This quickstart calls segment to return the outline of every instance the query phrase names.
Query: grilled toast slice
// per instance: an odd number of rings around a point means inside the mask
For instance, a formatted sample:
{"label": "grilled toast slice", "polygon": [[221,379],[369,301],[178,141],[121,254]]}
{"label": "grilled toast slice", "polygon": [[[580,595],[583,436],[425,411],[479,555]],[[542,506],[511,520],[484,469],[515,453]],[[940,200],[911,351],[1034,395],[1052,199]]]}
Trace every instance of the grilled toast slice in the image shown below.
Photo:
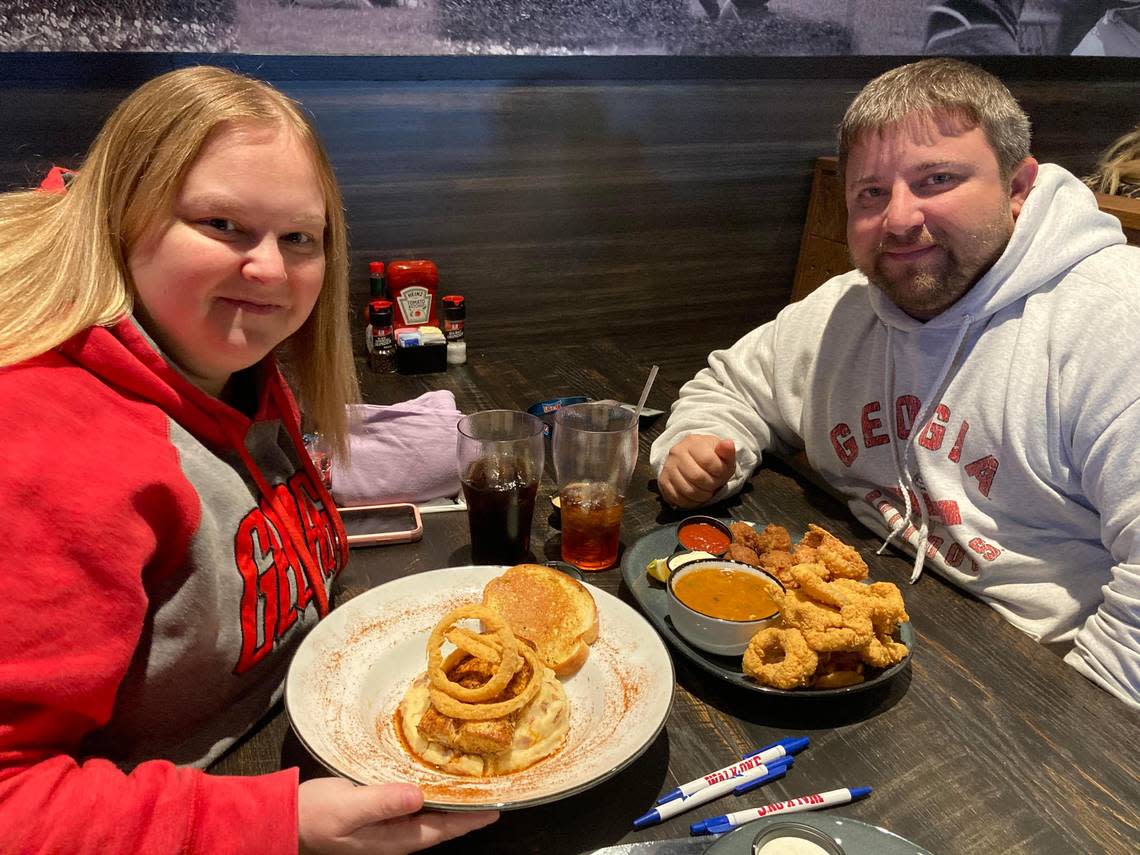
{"label": "grilled toast slice", "polygon": [[493,609],[503,616],[515,635],[528,641],[534,646],[541,660],[560,678],[574,674],[588,658],[589,647],[598,637],[598,616],[596,604],[588,589],[575,579],[548,567],[532,564],[522,564],[510,568],[503,574],[487,583],[483,592],[483,605]]}

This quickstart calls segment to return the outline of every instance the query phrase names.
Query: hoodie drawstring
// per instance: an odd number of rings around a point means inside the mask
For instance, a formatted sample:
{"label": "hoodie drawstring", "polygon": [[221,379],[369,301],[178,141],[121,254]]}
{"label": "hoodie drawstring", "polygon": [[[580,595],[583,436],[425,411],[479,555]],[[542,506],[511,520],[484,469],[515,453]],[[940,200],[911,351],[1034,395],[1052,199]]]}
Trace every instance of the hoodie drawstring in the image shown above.
{"label": "hoodie drawstring", "polygon": [[[890,532],[875,554],[882,554],[897,534],[904,529],[909,519],[912,508],[910,503],[909,492],[904,482],[904,476],[893,438],[897,435],[897,425],[895,421],[895,407],[891,406],[888,410],[889,428],[891,440],[890,448],[896,476],[896,484],[904,501],[904,514],[892,527]],[[893,367],[893,327],[887,325],[887,333],[884,363],[884,377],[887,390],[893,390],[894,386]]]}
{"label": "hoodie drawstring", "polygon": [[[910,498],[912,489],[916,498],[920,517],[915,558],[910,582],[914,583],[921,576],[929,543],[929,516],[925,501],[920,497],[917,483],[909,471],[909,459],[911,448],[937,404],[949,372],[957,360],[959,353],[973,320],[973,316],[967,313],[962,315],[956,338],[937,377],[923,397],[925,402],[911,425],[911,429],[903,448],[901,465],[897,454],[892,454],[895,463],[897,483],[904,499],[904,517],[896,523],[878,551],[880,555],[897,533],[903,530],[910,522],[912,507]],[[893,328],[888,327],[886,346],[885,369],[888,390],[892,391],[887,400],[893,400],[893,371],[892,340]],[[892,452],[898,427],[894,420],[895,407],[890,407]]]}

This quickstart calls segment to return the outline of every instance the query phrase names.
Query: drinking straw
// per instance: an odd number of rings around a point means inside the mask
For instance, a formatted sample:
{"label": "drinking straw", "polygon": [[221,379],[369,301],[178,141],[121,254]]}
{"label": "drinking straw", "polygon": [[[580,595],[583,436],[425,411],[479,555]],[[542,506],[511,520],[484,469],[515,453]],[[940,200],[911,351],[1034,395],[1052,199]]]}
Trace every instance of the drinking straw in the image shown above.
{"label": "drinking straw", "polygon": [[654,364],[651,368],[647,381],[643,389],[634,414],[634,422],[637,424],[648,395],[659,369],[658,365]]}

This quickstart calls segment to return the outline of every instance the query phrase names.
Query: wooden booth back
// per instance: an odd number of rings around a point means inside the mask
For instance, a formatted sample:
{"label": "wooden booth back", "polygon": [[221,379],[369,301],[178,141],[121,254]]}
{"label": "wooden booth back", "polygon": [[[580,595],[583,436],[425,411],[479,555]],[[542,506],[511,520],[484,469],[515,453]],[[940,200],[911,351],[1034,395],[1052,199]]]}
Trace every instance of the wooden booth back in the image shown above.
{"label": "wooden booth back", "polygon": [[[818,154],[833,151],[835,128],[852,97],[872,77],[903,60],[897,57],[318,57],[43,54],[0,55],[0,190],[36,184],[51,163],[76,166],[106,115],[137,84],[175,65],[215,61],[268,80],[301,102],[313,116],[341,182],[349,226],[353,317],[359,318],[368,293],[368,261],[427,257],[438,264],[443,292],[466,296],[468,357],[476,367],[480,350],[495,346],[540,355],[551,342],[609,342],[680,383],[705,364],[709,352],[729,345],[786,306],[795,280],[797,293],[847,266],[841,193],[812,168]],[[1034,121],[1034,151],[1078,174],[1090,171],[1100,150],[1133,122],[1140,91],[1134,64],[1000,58],[984,59],[1008,83]],[[797,273],[797,258],[810,260],[813,274]],[[362,328],[353,335],[363,369]],[[551,385],[551,395],[576,391]]]}

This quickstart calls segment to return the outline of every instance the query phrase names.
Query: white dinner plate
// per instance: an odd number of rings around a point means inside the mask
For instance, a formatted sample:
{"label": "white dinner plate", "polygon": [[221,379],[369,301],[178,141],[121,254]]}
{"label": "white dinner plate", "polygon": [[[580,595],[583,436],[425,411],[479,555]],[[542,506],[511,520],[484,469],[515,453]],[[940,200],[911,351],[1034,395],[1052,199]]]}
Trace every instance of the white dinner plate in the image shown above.
{"label": "white dinner plate", "polygon": [[421,764],[404,749],[393,717],[409,683],[426,669],[426,644],[432,628],[450,609],[480,600],[484,584],[507,568],[491,566],[467,566],[420,573],[379,586],[336,607],[303,641],[290,665],[285,686],[285,707],[294,730],[311,754],[332,772],[359,783],[412,782],[424,789],[426,807],[445,810],[514,809],[546,803],[586,790],[617,773],[644,752],[663,727],[672,702],[675,680],[671,659],[660,637],[638,612],[610,594],[586,583],[598,607],[600,631],[583,668],[562,682],[571,706],[569,731],[561,750],[526,770],[482,779],[453,775]]}

